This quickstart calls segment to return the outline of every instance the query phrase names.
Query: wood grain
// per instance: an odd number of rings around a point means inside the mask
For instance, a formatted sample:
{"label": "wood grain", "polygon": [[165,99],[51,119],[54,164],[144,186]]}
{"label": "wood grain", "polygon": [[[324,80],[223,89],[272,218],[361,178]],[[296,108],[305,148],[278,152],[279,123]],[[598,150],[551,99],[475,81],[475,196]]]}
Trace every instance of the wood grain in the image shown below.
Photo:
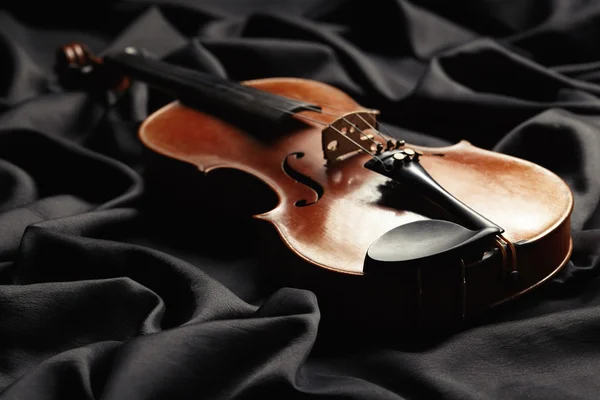
{"label": "wood grain", "polygon": [[[260,179],[277,194],[279,202],[275,208],[255,216],[261,227],[271,231],[270,240],[274,243],[272,254],[267,255],[271,265],[281,269],[290,284],[315,290],[330,307],[352,319],[376,318],[390,322],[415,320],[415,277],[409,273],[394,282],[387,278],[367,277],[362,273],[364,256],[371,243],[388,230],[415,220],[433,217],[442,212],[388,179],[363,167],[370,155],[362,154],[329,167],[325,165],[321,144],[321,124],[301,119],[303,115],[327,124],[335,120],[333,116],[305,110],[294,118],[302,122],[298,127],[270,141],[258,139],[232,124],[174,102],[153,114],[140,128],[140,138],[143,144],[158,154],[192,164],[207,173],[218,168],[235,168]],[[524,160],[480,149],[464,141],[453,146],[434,148],[406,145],[424,152],[420,162],[443,187],[470,207],[505,229],[504,237],[516,244],[521,280],[509,286],[502,277],[501,257],[493,250],[485,260],[469,266],[468,314],[478,314],[491,306],[520,295],[549,277],[564,265],[571,252],[570,226],[573,198],[568,186],[557,176],[544,168]],[[297,79],[273,78],[244,83],[266,91],[322,105],[324,111],[332,114],[365,109],[339,90],[318,82]],[[430,321],[445,322],[453,318],[457,299],[454,267],[441,271],[432,266],[432,270],[423,274],[430,280],[426,285],[434,297],[428,297],[425,305]],[[325,189],[322,198],[310,206],[300,207],[295,205],[298,200],[316,201],[315,191],[285,174],[281,164],[287,158],[293,169],[319,183]],[[287,157],[298,152],[305,154],[302,158]],[[388,312],[373,312],[383,306]]]}

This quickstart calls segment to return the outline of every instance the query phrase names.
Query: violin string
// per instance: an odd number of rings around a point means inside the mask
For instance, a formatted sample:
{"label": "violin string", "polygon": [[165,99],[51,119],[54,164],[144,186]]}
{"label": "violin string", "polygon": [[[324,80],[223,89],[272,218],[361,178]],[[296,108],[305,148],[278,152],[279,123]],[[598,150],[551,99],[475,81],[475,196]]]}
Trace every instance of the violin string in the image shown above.
{"label": "violin string", "polygon": [[[323,110],[316,107],[308,106],[304,106],[306,109],[317,112],[321,113],[321,114],[333,116],[339,119],[341,119],[345,122],[350,125],[369,141],[374,144],[378,144],[380,143],[374,140],[368,135],[363,132],[360,128],[350,121],[344,116],[339,116],[335,114],[323,111]],[[372,126],[358,114],[355,114],[360,118],[368,125],[370,129],[377,130]]]}
{"label": "violin string", "polygon": [[[387,142],[388,139],[377,129],[367,121],[359,114],[357,113],[356,115],[371,129],[378,133],[381,138]],[[378,124],[377,123],[373,114],[369,114],[373,119],[374,124]]]}
{"label": "violin string", "polygon": [[[388,167],[377,157],[377,153],[375,154],[365,148],[330,124],[326,124],[322,122],[300,114],[295,114],[291,112],[287,113],[310,120],[332,128],[333,129],[342,136],[349,140],[361,149],[371,155],[371,157],[381,163],[387,171]],[[345,117],[330,113],[325,112],[318,108],[310,106],[304,106],[309,110],[323,114],[333,116],[339,119],[342,119],[349,124],[361,134],[374,144],[381,144],[374,140],[362,131],[360,128],[350,121],[348,121]],[[383,134],[367,121],[359,114],[355,114],[371,129],[378,133],[379,136],[387,143],[389,143],[389,137],[394,137],[390,135],[386,138]],[[374,115],[370,114],[373,119],[375,124],[377,124]],[[331,108],[337,108],[323,104],[321,104]],[[347,111],[338,107],[337,110]],[[281,111],[288,112],[283,110]]]}
{"label": "violin string", "polygon": [[[393,136],[385,126],[382,122],[378,122],[372,112],[368,115],[373,119],[373,123],[381,126],[387,133],[385,136],[383,133],[368,122],[359,114],[356,115],[369,126],[369,128],[375,131],[383,140],[387,142],[390,138],[394,138]],[[320,105],[335,110],[346,112],[352,112],[352,110],[345,108],[340,107],[325,103],[319,102]],[[321,112],[325,114],[335,116],[339,118],[341,117],[334,114],[322,112],[321,110],[315,107],[309,106],[304,107],[316,112]],[[301,101],[306,101],[303,99],[297,98],[292,96],[286,95],[286,97],[294,100]],[[346,122],[350,123],[350,122],[343,118]],[[369,111],[378,111],[372,109]]]}
{"label": "violin string", "polygon": [[[372,158],[376,159],[383,164],[385,164],[377,158],[375,154],[372,153],[367,149],[331,125],[315,119],[271,105],[270,107],[277,110],[291,115],[300,117],[333,129],[342,136],[353,143],[359,148],[365,152],[371,155]],[[366,134],[362,130],[342,116],[325,112],[321,109],[316,107],[308,106],[303,106],[303,108],[326,115],[330,115],[335,117],[338,119],[343,119],[346,123],[350,124],[363,136],[375,144],[379,144]],[[285,96],[290,99],[293,99],[293,97]],[[304,100],[294,99],[300,101],[304,102]]]}
{"label": "violin string", "polygon": [[[389,140],[389,134],[387,138],[376,128],[367,121],[358,113],[354,114],[363,121],[369,128],[370,129],[374,131],[386,142]],[[324,104],[322,103],[321,105],[329,108],[336,109],[337,109],[341,111],[346,111],[344,109],[330,105]],[[377,120],[376,122],[375,117],[373,114],[369,113],[374,122],[374,124],[377,124]],[[345,117],[341,117],[348,123],[350,123]],[[356,126],[354,126],[357,130]],[[375,143],[373,140],[371,141]],[[332,115],[334,114],[329,114]]]}
{"label": "violin string", "polygon": [[[279,111],[311,121],[323,126],[330,127],[343,137],[350,141],[360,149],[371,156],[374,159],[385,165],[378,157],[366,148],[357,142],[346,135],[335,127],[330,124],[325,123],[319,120],[281,108],[274,106],[270,107],[276,109]],[[310,106],[302,107],[311,111],[333,116],[339,119],[343,119],[347,123],[351,125],[363,136],[375,144],[380,144],[375,141],[354,124],[346,119],[345,117],[330,113],[326,112],[319,108]],[[363,119],[370,127],[376,131],[378,131],[374,128]],[[287,97],[291,99],[293,97]]]}
{"label": "violin string", "polygon": [[[272,108],[279,109],[279,111],[285,112],[292,115],[296,115],[301,118],[324,125],[331,128],[357,146],[358,148],[371,155],[371,157],[383,163],[383,162],[376,157],[376,155],[358,143],[330,124],[324,123],[318,120],[277,107],[271,106]],[[366,138],[374,144],[381,145],[380,143],[372,139],[372,137],[366,134],[357,126],[343,116],[341,116],[326,112],[320,108],[309,106],[304,106],[305,109],[326,115],[330,115],[342,120],[353,127],[361,136]],[[358,114],[355,114],[381,137],[385,140],[385,139],[381,133]],[[84,53],[78,45],[75,50]],[[291,99],[294,97],[285,96]],[[332,106],[328,108],[337,108]]]}
{"label": "violin string", "polygon": [[352,139],[345,135],[339,130],[335,127],[331,125],[329,125],[330,127],[342,136],[346,138],[369,154],[371,155],[371,157],[379,161],[383,164],[383,162],[377,158],[376,154],[374,154],[370,151],[365,148]]}
{"label": "violin string", "polygon": [[[284,109],[281,109],[277,107],[273,107],[285,113],[314,122],[323,126],[330,127],[342,136],[354,144],[359,148],[370,155],[373,158],[383,163],[378,157],[374,154],[363,146],[358,143],[330,124],[321,121],[304,115],[295,113]],[[315,109],[319,112],[321,110]],[[332,115],[335,116],[337,115]]]}
{"label": "violin string", "polygon": [[379,125],[380,126],[387,132],[387,136],[389,137],[393,137],[393,135],[391,133],[385,126],[382,122],[378,122],[375,118],[374,115],[370,114],[370,115],[372,118],[374,123]]}
{"label": "violin string", "polygon": [[[382,122],[376,120],[374,113],[368,113],[369,117],[373,120],[373,124],[381,126],[387,133],[387,135],[383,134],[380,130],[376,128],[363,118],[361,114],[357,113],[357,117],[361,119],[370,129],[374,130],[383,140],[387,142],[391,138],[395,138],[391,133],[385,126]],[[329,108],[336,109],[340,111],[347,111],[345,109],[322,103],[321,105]],[[345,121],[349,123],[346,119],[344,118]],[[328,115],[334,115],[333,113]]]}

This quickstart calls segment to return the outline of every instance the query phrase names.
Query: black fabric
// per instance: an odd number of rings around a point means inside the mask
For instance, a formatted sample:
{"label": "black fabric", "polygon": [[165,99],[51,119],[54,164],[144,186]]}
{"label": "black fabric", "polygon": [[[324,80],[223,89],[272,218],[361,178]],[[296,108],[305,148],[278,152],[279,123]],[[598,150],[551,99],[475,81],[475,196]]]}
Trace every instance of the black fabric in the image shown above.
{"label": "black fabric", "polygon": [[[199,399],[262,398],[268,394],[278,398],[405,399],[597,399],[600,392],[600,281],[598,277],[600,246],[600,98],[600,4],[596,1],[519,1],[295,0],[118,1],[88,1],[75,4],[25,1],[4,2],[0,17],[0,216],[0,380],[3,399]],[[543,288],[462,331],[441,338],[394,343],[356,338],[322,328],[317,297],[307,291],[288,288],[263,291],[264,270],[256,260],[256,249],[233,235],[218,246],[183,228],[194,205],[180,205],[181,218],[168,228],[158,223],[160,211],[144,211],[154,201],[145,188],[142,149],[135,134],[141,120],[171,99],[137,83],[112,108],[84,91],[64,92],[57,84],[52,65],[57,47],[78,40],[102,54],[131,44],[163,59],[234,80],[287,76],[315,79],[338,87],[364,105],[380,109],[388,130],[411,143],[440,146],[464,139],[478,146],[528,159],[556,172],[569,184],[576,198],[572,221],[574,252],[566,268]],[[235,231],[235,227],[196,226],[198,231]]]}

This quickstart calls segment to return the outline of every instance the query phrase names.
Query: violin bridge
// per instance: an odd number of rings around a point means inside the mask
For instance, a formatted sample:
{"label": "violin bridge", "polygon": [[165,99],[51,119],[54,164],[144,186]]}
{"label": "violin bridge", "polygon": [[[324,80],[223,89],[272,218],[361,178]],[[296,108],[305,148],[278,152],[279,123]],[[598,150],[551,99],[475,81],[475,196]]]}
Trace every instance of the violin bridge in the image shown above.
{"label": "violin bridge", "polygon": [[375,116],[380,112],[376,110],[364,110],[345,114],[340,117],[327,126],[322,132],[322,145],[323,153],[328,165],[344,160],[358,154],[366,152],[373,154],[377,153],[381,147],[381,143],[376,136],[378,123]]}

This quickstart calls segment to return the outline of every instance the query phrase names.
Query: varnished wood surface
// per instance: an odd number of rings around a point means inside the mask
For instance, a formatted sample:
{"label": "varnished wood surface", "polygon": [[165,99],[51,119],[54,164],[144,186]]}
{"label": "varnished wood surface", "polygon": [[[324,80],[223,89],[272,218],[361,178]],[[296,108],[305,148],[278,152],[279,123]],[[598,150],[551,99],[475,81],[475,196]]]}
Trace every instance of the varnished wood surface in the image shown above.
{"label": "varnished wood surface", "polygon": [[[414,278],[406,278],[406,282],[345,280],[340,275],[362,276],[364,254],[371,243],[388,230],[415,220],[431,217],[422,201],[401,187],[389,186],[388,179],[363,167],[369,156],[364,154],[326,168],[321,147],[321,125],[307,120],[300,128],[267,143],[254,138],[233,125],[175,102],[154,113],[140,128],[140,138],[147,147],[159,154],[193,164],[206,173],[219,168],[235,168],[259,178],[278,195],[279,205],[254,217],[270,227],[274,239],[282,244],[278,265],[291,271],[292,281],[315,290],[338,307],[348,306],[359,314],[371,314],[380,301],[397,307],[399,316],[414,307]],[[508,287],[502,281],[498,257],[492,257],[470,272],[471,285],[467,308],[474,313],[518,295],[547,278],[565,263],[571,251],[569,220],[573,204],[573,197],[567,185],[556,175],[530,162],[477,148],[464,141],[453,146],[438,148],[407,146],[424,152],[421,162],[426,169],[443,187],[470,207],[505,229],[504,237],[517,245],[519,266],[523,276],[519,283]],[[336,114],[364,109],[343,93],[329,86],[312,81],[280,78],[253,81],[245,83],[263,90],[321,105],[326,112]],[[290,178],[282,168],[283,159],[295,152],[305,153],[303,158],[289,157],[291,167],[319,183],[325,189],[322,198],[314,204],[304,207],[294,205],[299,200],[315,201],[315,192]],[[445,303],[454,308],[457,301],[456,285],[443,280],[444,274],[438,274],[434,287],[438,314],[442,315]],[[335,117],[304,110],[303,114],[328,124]],[[240,193],[240,201],[253,194]],[[402,209],[404,203],[413,205]]]}
{"label": "varnished wood surface", "polygon": [[[194,164],[206,172],[219,167],[237,168],[260,178],[276,191],[281,200],[276,209],[255,217],[271,221],[289,246],[308,259],[325,267],[360,274],[365,252],[369,245],[383,233],[397,226],[426,217],[413,212],[378,205],[381,198],[379,187],[389,179],[362,167],[370,156],[362,155],[327,168],[321,149],[321,127],[308,120],[306,129],[290,134],[267,146],[227,123],[174,103],[150,117],[142,127],[141,138],[146,145],[158,152]],[[476,148],[464,141],[453,146],[442,148],[424,148],[406,145],[424,151],[421,162],[430,174],[453,195],[506,230],[505,237],[514,242],[532,241],[549,232],[570,215],[573,200],[569,189],[561,179],[547,170],[526,161]],[[307,83],[300,80],[269,79],[252,83],[258,88],[320,104],[334,104],[338,107],[361,108],[346,96],[332,89],[323,94],[321,84]],[[300,199],[315,200],[314,192],[302,184],[294,182],[280,167],[284,158],[294,152],[304,152],[305,156],[291,162],[295,169],[320,183],[325,191],[323,198],[310,207],[297,207],[293,204]],[[312,112],[304,112],[312,118],[329,122],[332,117]],[[325,108],[327,112],[340,114],[340,110]],[[412,195],[399,191],[399,195]]]}

